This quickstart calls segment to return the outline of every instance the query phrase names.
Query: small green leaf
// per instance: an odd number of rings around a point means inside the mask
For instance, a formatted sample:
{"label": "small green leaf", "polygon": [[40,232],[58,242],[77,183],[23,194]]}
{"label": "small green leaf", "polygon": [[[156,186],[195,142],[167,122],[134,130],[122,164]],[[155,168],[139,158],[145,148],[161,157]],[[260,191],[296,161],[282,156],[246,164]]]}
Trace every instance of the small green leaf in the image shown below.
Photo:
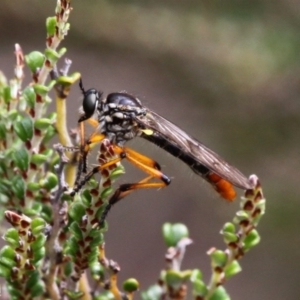
{"label": "small green leaf", "polygon": [[83,239],[83,234],[77,222],[71,222],[73,223],[69,226],[69,230],[73,235],[77,241],[79,241]]}
{"label": "small green leaf", "polygon": [[120,176],[124,174],[125,174],[125,168],[121,165],[119,166],[112,171],[110,175],[110,179],[114,180],[118,178]]}
{"label": "small green leaf", "polygon": [[258,231],[254,229],[253,228],[249,234],[248,232],[248,234],[244,240],[244,251],[247,251],[257,245],[260,241],[260,237]]}
{"label": "small green leaf", "polygon": [[236,214],[237,217],[243,219],[250,217],[249,216],[248,212],[241,210],[242,211],[238,211]]}
{"label": "small green leaf", "polygon": [[0,277],[2,277],[10,279],[11,277],[11,267],[8,267],[2,264],[1,263],[0,261]]}
{"label": "small green leaf", "polygon": [[46,58],[50,61],[52,65],[56,64],[56,63],[60,57],[64,55],[66,52],[66,48],[61,48],[58,52],[52,49],[48,48],[46,49],[45,50],[45,54]]}
{"label": "small green leaf", "polygon": [[176,246],[177,244],[181,239],[189,236],[189,232],[187,228],[184,224],[178,223],[173,224],[169,223],[165,223],[163,226],[163,235],[165,242],[168,247]]}
{"label": "small green leaf", "polygon": [[37,84],[33,85],[33,86],[35,93],[40,95],[44,97],[46,96],[49,91],[49,88],[47,86],[39,84]]}
{"label": "small green leaf", "polygon": [[235,233],[236,229],[235,230],[235,225],[233,223],[227,222],[223,227],[222,231],[220,232],[225,233],[223,232],[231,233]]}
{"label": "small green leaf", "polygon": [[45,59],[44,55],[40,52],[36,51],[34,51],[25,56],[25,59],[26,63],[30,69],[32,73],[34,73],[43,66],[44,61]]}
{"label": "small green leaf", "polygon": [[30,287],[30,292],[32,299],[37,297],[43,294],[45,290],[45,286],[43,282],[40,279],[37,283]]}
{"label": "small green leaf", "polygon": [[48,36],[54,36],[56,32],[56,30],[57,22],[56,17],[48,17],[46,20],[46,28]]}
{"label": "small green leaf", "polygon": [[53,113],[50,113],[47,117],[52,123],[53,124],[56,122],[57,118],[57,113],[55,112],[51,112]]}
{"label": "small green leaf", "polygon": [[[23,290],[19,289],[13,285],[7,285],[7,289],[11,297],[11,299],[21,299],[23,295],[22,296],[22,291]],[[18,271],[17,269],[18,273],[16,276],[20,275],[19,269]]]}
{"label": "small green leaf", "polygon": [[[7,159],[5,158],[10,159],[3,153],[1,154],[0,152],[0,180],[1,184],[2,182],[4,178],[1,176],[4,175],[7,171],[7,167],[5,163],[4,164],[4,159]],[[1,185],[0,186],[0,191],[1,189]]]}
{"label": "small green leaf", "polygon": [[31,273],[26,283],[26,287],[29,288],[30,288],[34,285],[39,281],[39,273],[38,271],[35,271],[31,272]]}
{"label": "small green leaf", "polygon": [[[49,92],[50,91],[51,91],[54,86],[55,86],[56,82],[56,80],[51,80],[48,85],[47,87]],[[52,102],[52,98],[51,98],[47,96],[46,97],[46,103],[48,103],[48,104]]]}
{"label": "small green leaf", "polygon": [[66,250],[65,249],[66,254],[68,254],[74,257],[75,256],[77,252],[79,247],[78,242],[78,240],[73,236],[68,240],[68,244]]}
{"label": "small green leaf", "polygon": [[71,206],[69,210],[69,214],[73,220],[78,221],[76,222],[80,222],[82,221],[82,217],[86,214],[86,210],[83,204],[78,202],[74,202]]}
{"label": "small green leaf", "polygon": [[26,287],[30,292],[30,294],[32,298],[37,297],[43,292],[45,287],[43,283],[40,278],[39,273],[38,271],[35,271],[31,272],[30,276],[27,282],[26,283]]}
{"label": "small green leaf", "polygon": [[13,248],[15,248],[19,246],[19,235],[18,231],[14,228],[11,228],[7,229],[3,237],[4,240]]}
{"label": "small green leaf", "polygon": [[44,163],[48,160],[48,157],[43,154],[35,153],[37,154],[33,154],[31,157],[31,162],[36,165],[38,166]]}
{"label": "small green leaf", "polygon": [[38,251],[40,248],[44,247],[47,239],[46,235],[42,234],[40,234],[36,239],[36,240],[31,243],[31,247],[34,252]]}
{"label": "small green leaf", "polygon": [[[94,180],[96,179],[93,177],[88,181],[88,187],[89,189],[96,188],[97,188],[99,184],[98,180]],[[89,191],[88,192],[89,194]]]}
{"label": "small green leaf", "polygon": [[41,187],[39,183],[33,182],[29,182],[27,185],[27,190],[34,192],[38,191],[38,189],[39,191]]}
{"label": "small green leaf", "polygon": [[31,139],[33,135],[33,126],[32,119],[29,117],[25,117],[21,119],[21,120],[14,123],[14,130],[20,139],[24,142]]}
{"label": "small green leaf", "polygon": [[6,245],[0,251],[0,263],[5,266],[8,267],[12,268],[13,267],[16,265],[15,258],[15,252],[11,247]]}
{"label": "small green leaf", "polygon": [[4,124],[2,123],[0,123],[0,139],[5,140],[6,138],[6,129]]}
{"label": "small green leaf", "polygon": [[92,248],[91,246],[91,250],[89,254],[88,255],[88,264],[92,264],[98,261],[98,247],[96,248]]}
{"label": "small green leaf", "polygon": [[[64,47],[60,49],[59,49],[58,53],[61,58],[67,51],[68,50]],[[66,26],[68,26],[68,23],[66,23]]]}
{"label": "small green leaf", "polygon": [[57,78],[57,83],[60,84],[65,85],[69,85],[73,84],[81,77],[80,73],[76,72],[71,75],[67,76],[61,76]]}
{"label": "small green leaf", "polygon": [[132,278],[130,278],[123,282],[123,288],[125,292],[131,293],[137,291],[139,288],[139,283],[136,279]]}
{"label": "small green leaf", "polygon": [[245,221],[249,221],[249,214],[247,212],[243,211],[238,211],[236,214],[236,215],[233,220],[234,223],[236,224],[240,224],[240,223]]}
{"label": "small green leaf", "polygon": [[213,294],[209,299],[210,300],[231,300],[229,296],[224,288],[225,287],[220,286],[218,287],[217,287]]}
{"label": "small green leaf", "polygon": [[[0,175],[1,175],[7,172],[7,160],[10,160],[9,156],[10,154],[5,151],[1,152],[3,153],[0,152]],[[0,181],[1,179],[3,180],[4,178],[0,176]]]}
{"label": "small green leaf", "polygon": [[176,271],[172,270],[168,270],[166,273],[165,278],[165,280],[168,286],[171,286],[175,288],[175,289],[182,285],[183,283],[183,278],[181,272]]}
{"label": "small green leaf", "polygon": [[26,207],[23,209],[23,213],[27,216],[31,218],[33,218],[37,216],[38,214],[38,212],[32,207]]}
{"label": "small green leaf", "polygon": [[58,183],[58,179],[56,175],[55,174],[51,172],[47,172],[46,177],[40,180],[39,183],[41,186],[49,191],[56,187]]}
{"label": "small green leaf", "polygon": [[107,187],[109,188],[105,188],[102,192],[100,196],[101,199],[105,199],[113,192],[113,188],[111,187]]}
{"label": "small green leaf", "polygon": [[104,238],[102,233],[98,233],[98,235],[94,237],[92,241],[91,240],[90,245],[92,248],[97,247],[101,244],[103,243]]}
{"label": "small green leaf", "polygon": [[35,265],[42,259],[45,257],[46,253],[45,247],[41,247],[41,248],[35,250],[33,254],[34,257],[33,257],[32,261],[34,264]]}
{"label": "small green leaf", "polygon": [[190,278],[191,282],[194,282],[196,280],[201,280],[203,279],[203,275],[201,271],[198,269],[194,269],[191,274]]}
{"label": "small green leaf", "polygon": [[263,214],[265,211],[266,204],[266,200],[264,198],[260,200],[258,200],[260,201],[256,203],[256,208],[259,208],[261,210],[261,214]]}
{"label": "small green leaf", "polygon": [[90,271],[92,276],[95,280],[99,280],[104,279],[104,273],[105,275],[104,268],[97,260],[96,262],[95,262],[91,264],[90,265]]}
{"label": "small green leaf", "polygon": [[25,185],[24,181],[22,177],[18,175],[17,175],[13,177],[11,181],[12,183],[11,188],[16,197],[17,197],[22,200],[25,196]]}
{"label": "small green leaf", "polygon": [[4,178],[0,179],[0,195],[5,195],[9,197],[10,195],[11,197],[11,182],[8,180]]}
{"label": "small green leaf", "polygon": [[73,270],[72,263],[70,262],[68,262],[64,264],[64,275],[68,278],[71,274]]}
{"label": "small green leaf", "polygon": [[8,116],[8,120],[11,122],[15,122],[17,120],[19,121],[21,116],[19,111],[15,110],[17,109],[13,109],[9,111]]}
{"label": "small green leaf", "polygon": [[[199,279],[195,279],[197,280],[193,281],[193,295],[202,297],[206,295],[208,290],[207,287],[203,281]],[[196,297],[195,299],[197,299]]]}
{"label": "small green leaf", "polygon": [[172,234],[172,224],[170,223],[165,223],[163,226],[163,236],[168,247],[173,246],[175,246],[173,241]]}
{"label": "small green leaf", "polygon": [[13,154],[13,159],[16,165],[20,170],[25,171],[28,169],[29,163],[29,159],[28,152],[25,148],[21,148],[19,149],[14,151]]}
{"label": "small green leaf", "polygon": [[48,206],[43,205],[42,208],[42,210],[39,215],[40,215],[41,219],[42,218],[48,223],[52,222],[52,211],[50,207]]}
{"label": "small green leaf", "polygon": [[56,134],[57,132],[55,128],[56,127],[50,126],[47,130],[45,134],[44,133],[43,144],[44,144],[48,143]]}
{"label": "small green leaf", "polygon": [[39,118],[41,119],[37,119],[34,124],[34,128],[41,130],[47,130],[50,125],[51,127],[53,123],[52,120],[51,120],[47,118]]}
{"label": "small green leaf", "polygon": [[33,88],[30,86],[28,87],[26,87],[23,91],[22,96],[23,98],[26,102],[30,108],[34,108],[36,99],[36,95]]}
{"label": "small green leaf", "polygon": [[46,221],[45,223],[44,219],[40,218],[36,218],[31,221],[30,225],[33,235],[37,235],[41,233],[43,233],[43,230],[44,232],[46,225]]}
{"label": "small green leaf", "polygon": [[85,189],[81,195],[82,196],[78,198],[80,199],[81,197],[82,204],[86,207],[90,207],[92,199],[92,197],[89,190],[86,189],[86,191]]}
{"label": "small green leaf", "polygon": [[3,98],[6,104],[8,104],[10,102],[11,98],[11,90],[9,86],[7,86],[3,88]]}
{"label": "small green leaf", "polygon": [[237,260],[233,260],[225,269],[224,271],[225,275],[225,278],[228,279],[233,276],[240,272],[241,272],[242,269],[240,265]]}
{"label": "small green leaf", "polygon": [[39,215],[43,209],[44,207],[44,205],[42,203],[36,202],[34,203],[33,203],[31,207],[32,207],[32,208],[35,212],[35,214],[33,216]]}
{"label": "small green leaf", "polygon": [[232,243],[233,241],[233,243],[238,241],[238,236],[236,234],[228,232],[223,232],[223,237],[226,244]]}
{"label": "small green leaf", "polygon": [[104,234],[99,233],[99,230],[94,228],[90,230],[89,235],[91,237],[95,238],[99,236],[100,235],[104,236],[102,235]]}
{"label": "small green leaf", "polygon": [[211,251],[210,255],[214,267],[218,266],[219,267],[224,267],[227,262],[228,257],[227,256],[225,252],[220,250],[216,250],[212,252]]}

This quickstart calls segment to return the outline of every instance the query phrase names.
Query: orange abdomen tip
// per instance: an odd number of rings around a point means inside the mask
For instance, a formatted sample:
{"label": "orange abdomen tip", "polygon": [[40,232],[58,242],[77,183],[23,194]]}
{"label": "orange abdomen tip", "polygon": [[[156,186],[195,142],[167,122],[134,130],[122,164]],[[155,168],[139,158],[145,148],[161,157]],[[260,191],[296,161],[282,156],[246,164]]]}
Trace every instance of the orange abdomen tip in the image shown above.
{"label": "orange abdomen tip", "polygon": [[236,196],[236,192],[231,183],[223,179],[221,179],[215,186],[217,191],[225,200],[230,201],[230,202],[234,200]]}
{"label": "orange abdomen tip", "polygon": [[228,181],[222,178],[218,175],[214,173],[210,173],[207,177],[209,179],[210,183],[212,183],[215,189],[221,196],[221,197],[230,202],[234,200],[236,196],[236,192],[232,184]]}

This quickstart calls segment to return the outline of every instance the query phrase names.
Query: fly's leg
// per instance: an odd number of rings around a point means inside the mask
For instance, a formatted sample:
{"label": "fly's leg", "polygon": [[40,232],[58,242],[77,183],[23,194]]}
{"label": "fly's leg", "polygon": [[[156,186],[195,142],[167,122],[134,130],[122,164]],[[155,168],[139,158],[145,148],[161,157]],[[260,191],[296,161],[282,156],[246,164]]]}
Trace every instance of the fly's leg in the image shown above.
{"label": "fly's leg", "polygon": [[95,167],[84,177],[82,181],[77,184],[71,194],[73,196],[96,174],[109,167],[114,165],[124,159],[126,159],[146,173],[148,173],[151,178],[157,178],[162,182],[148,182],[149,178],[146,182],[140,182],[132,184],[126,185],[120,190],[122,191],[128,188],[128,190],[140,188],[157,188],[164,187],[170,184],[171,181],[170,178],[161,172],[159,164],[153,160],[127,147],[122,148],[122,147],[116,145],[112,145],[113,151],[114,153],[120,156],[102,164],[99,160],[99,165]]}
{"label": "fly's leg", "polygon": [[133,191],[138,189],[141,188],[145,187],[144,184],[151,180],[154,177],[150,176],[149,176],[144,179],[138,182],[139,183],[129,184],[124,184],[120,185],[113,195],[109,200],[103,212],[99,221],[99,224],[100,228],[101,228],[107,216],[113,205],[114,205],[125,197]]}

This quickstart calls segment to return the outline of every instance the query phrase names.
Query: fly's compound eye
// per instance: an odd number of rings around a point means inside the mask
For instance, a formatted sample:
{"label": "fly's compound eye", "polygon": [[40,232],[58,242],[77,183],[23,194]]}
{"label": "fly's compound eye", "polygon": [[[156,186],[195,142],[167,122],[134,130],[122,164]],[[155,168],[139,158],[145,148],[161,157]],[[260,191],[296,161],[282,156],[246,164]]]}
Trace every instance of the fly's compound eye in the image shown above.
{"label": "fly's compound eye", "polygon": [[85,114],[85,119],[87,119],[91,117],[94,113],[98,104],[99,101],[102,95],[103,94],[94,89],[88,89],[84,94],[83,105],[82,103],[83,110]]}

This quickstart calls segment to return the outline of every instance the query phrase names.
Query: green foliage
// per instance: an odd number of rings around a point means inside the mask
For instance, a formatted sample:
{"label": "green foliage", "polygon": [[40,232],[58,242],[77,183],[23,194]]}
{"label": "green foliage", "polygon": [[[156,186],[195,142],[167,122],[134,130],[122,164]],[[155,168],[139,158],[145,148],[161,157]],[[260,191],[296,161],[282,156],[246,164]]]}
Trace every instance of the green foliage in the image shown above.
{"label": "green foliage", "polygon": [[177,245],[180,240],[184,237],[188,237],[189,235],[189,233],[187,227],[183,224],[177,223],[179,224],[175,224],[166,223],[163,227],[163,234],[165,242],[168,247],[175,246]]}
{"label": "green foliage", "polygon": [[31,140],[33,136],[33,126],[32,119],[29,117],[25,117],[20,120],[14,123],[14,130],[15,132],[22,141],[25,142],[28,140]]}
{"label": "green foliage", "polygon": [[33,74],[34,73],[39,69],[42,68],[43,64],[44,64],[45,58],[43,53],[36,51],[34,51],[25,56],[25,61],[27,65]]}
{"label": "green foliage", "polygon": [[139,283],[136,279],[132,278],[128,279],[123,283],[123,288],[125,292],[131,293],[137,291],[139,288]]}

